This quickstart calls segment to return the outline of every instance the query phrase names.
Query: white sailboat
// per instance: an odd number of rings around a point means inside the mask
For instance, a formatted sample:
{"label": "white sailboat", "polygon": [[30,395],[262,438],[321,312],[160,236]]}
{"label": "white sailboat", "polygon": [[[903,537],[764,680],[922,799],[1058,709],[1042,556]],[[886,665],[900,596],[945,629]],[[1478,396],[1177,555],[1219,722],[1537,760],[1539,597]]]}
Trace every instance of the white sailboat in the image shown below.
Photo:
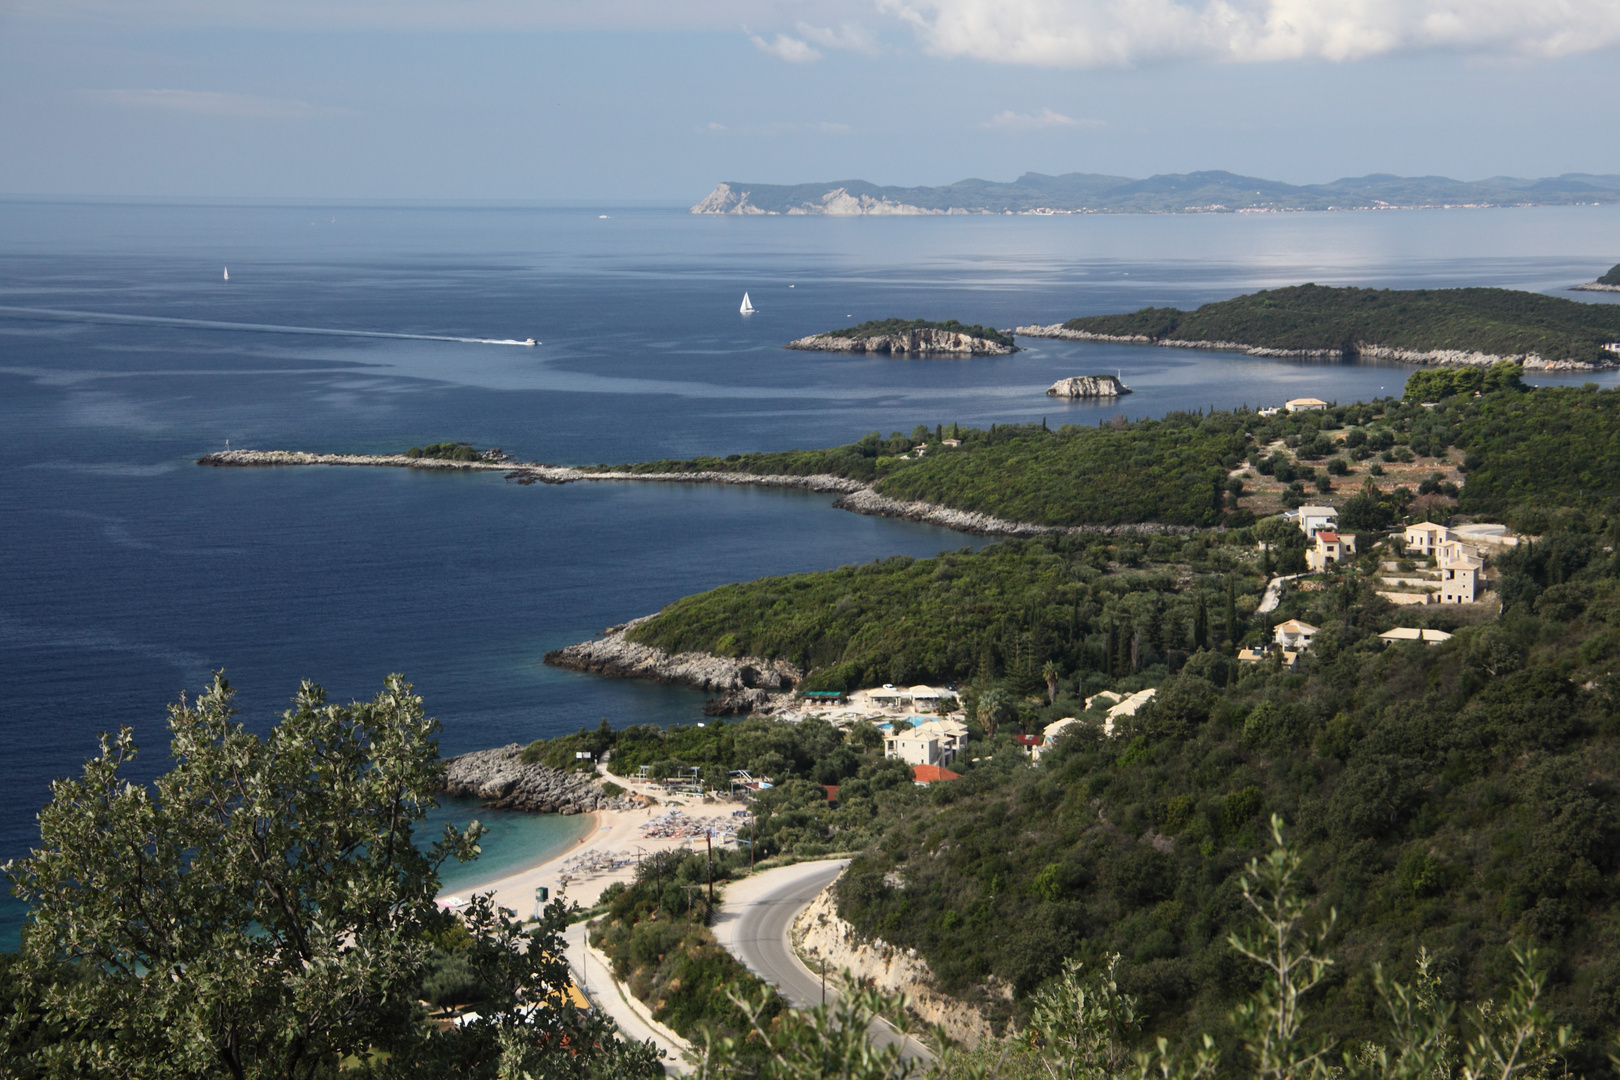
{"label": "white sailboat", "polygon": [[748,293],[745,291],[740,308],[740,313],[745,315],[754,313],[755,309],[751,303]]}
{"label": "white sailboat", "polygon": [[223,280],[227,282],[230,280],[229,277],[228,267],[224,268]]}

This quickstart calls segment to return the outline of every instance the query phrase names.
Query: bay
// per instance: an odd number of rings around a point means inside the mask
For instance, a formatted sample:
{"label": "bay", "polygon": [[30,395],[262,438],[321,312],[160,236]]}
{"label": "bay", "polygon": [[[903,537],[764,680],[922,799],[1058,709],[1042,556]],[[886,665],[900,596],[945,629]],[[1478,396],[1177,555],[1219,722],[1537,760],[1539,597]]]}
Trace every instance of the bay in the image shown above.
{"label": "bay", "polygon": [[[0,860],[26,852],[50,779],[74,773],[104,732],[131,725],[146,748],[134,771],[145,778],[164,767],[164,706],[222,667],[239,690],[244,722],[264,731],[304,677],[344,699],[371,695],[391,670],[407,673],[442,722],[445,753],[546,737],[598,721],[671,723],[696,719],[703,695],[681,688],[599,679],[543,667],[542,654],[715,584],[899,555],[924,556],[982,541],[927,526],[834,512],[826,495],[675,485],[512,486],[500,478],[349,469],[221,470],[194,466],[197,455],[230,446],[378,452],[454,438],[560,464],[829,445],[934,423],[1078,422],[1314,396],[1345,401],[1396,392],[1410,369],[1040,341],[1006,359],[894,360],[783,352],[787,339],[875,317],[933,317],[1008,326],[1157,304],[1187,306],[1281,284],[1498,285],[1562,293],[1620,258],[1620,208],[1584,207],[1415,213],[853,220],[698,218],[663,209],[0,201],[0,206],[0,748],[11,770],[0,792]],[[1043,396],[1057,377],[1116,370],[1137,392],[1115,405],[1064,403]],[[306,333],[298,329],[542,341],[537,347]],[[516,834],[487,844],[486,864],[553,842]],[[20,907],[0,906],[0,945],[14,938]],[[745,288],[759,312],[737,314]]]}

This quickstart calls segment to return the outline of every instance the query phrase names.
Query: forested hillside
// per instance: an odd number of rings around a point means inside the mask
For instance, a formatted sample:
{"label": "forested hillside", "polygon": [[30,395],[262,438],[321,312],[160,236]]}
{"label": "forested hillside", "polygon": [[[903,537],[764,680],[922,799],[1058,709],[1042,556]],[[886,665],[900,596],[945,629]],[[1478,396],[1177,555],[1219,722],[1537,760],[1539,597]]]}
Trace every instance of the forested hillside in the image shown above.
{"label": "forested hillside", "polygon": [[901,555],[880,562],[726,586],[677,601],[631,632],[632,639],[674,652],[697,650],[737,656],[786,657],[809,671],[804,688],[851,689],[886,683],[943,682],[1005,676],[1021,686],[1040,687],[1045,663],[1108,675],[1169,663],[1214,640],[1241,638],[1249,629],[1242,612],[1253,610],[1261,584],[1259,560],[1251,548],[1231,546],[1239,537],[1210,536],[1112,540],[1099,536],[1001,542],[976,554],[968,550],[917,561]]}
{"label": "forested hillside", "polygon": [[1260,292],[1202,306],[1190,313],[1173,308],[1144,308],[1134,313],[1074,318],[1063,324],[1066,329],[1115,336],[1143,336],[1155,340],[1228,343],[1289,350],[1342,350],[1353,356],[1361,345],[1376,345],[1416,350],[1459,350],[1506,356],[1536,354],[1547,360],[1577,360],[1611,367],[1616,357],[1602,346],[1620,339],[1620,306],[1579,302],[1522,291],[1484,288],[1417,290],[1335,288],[1309,284]]}
{"label": "forested hillside", "polygon": [[1225,937],[1248,917],[1237,888],[1240,868],[1264,847],[1266,815],[1281,813],[1304,853],[1316,914],[1339,913],[1329,948],[1339,961],[1311,1007],[1318,1027],[1345,1039],[1370,1032],[1380,1007],[1370,981],[1373,962],[1409,972],[1420,944],[1438,957],[1444,992],[1455,1001],[1491,996],[1510,978],[1510,941],[1537,943],[1553,956],[1551,1006],[1584,1040],[1573,1062],[1589,1076],[1604,1070],[1609,1038],[1620,1024],[1620,730],[1620,681],[1611,673],[1620,644],[1620,567],[1611,520],[1591,518],[1586,532],[1550,537],[1501,560],[1503,613],[1498,622],[1463,627],[1443,646],[1384,646],[1376,635],[1398,619],[1354,569],[1328,591],[1301,596],[1291,610],[1323,628],[1304,670],[1205,668],[1164,679],[1155,702],[1121,736],[1107,740],[1091,728],[1065,737],[1038,767],[971,767],[961,782],[935,786],[915,812],[887,819],[885,834],[857,858],[839,889],[841,911],[865,934],[924,954],[942,986],[1006,1018],[1071,955],[1093,968],[1118,951],[1121,989],[1138,996],[1154,1030],[1179,1039],[1207,1030],[1230,1042],[1230,1008],[1254,986],[1255,973],[1233,956]]}

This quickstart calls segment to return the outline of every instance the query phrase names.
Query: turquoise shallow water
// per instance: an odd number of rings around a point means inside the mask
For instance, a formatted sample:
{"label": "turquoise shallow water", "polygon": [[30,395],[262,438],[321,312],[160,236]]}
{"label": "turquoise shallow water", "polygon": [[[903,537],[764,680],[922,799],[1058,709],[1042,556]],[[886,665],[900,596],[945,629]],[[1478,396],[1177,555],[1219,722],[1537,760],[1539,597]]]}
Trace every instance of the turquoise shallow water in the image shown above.
{"label": "turquoise shallow water", "polygon": [[441,806],[424,821],[419,834],[424,841],[440,836],[446,823],[464,829],[470,821],[477,820],[489,830],[480,842],[481,852],[477,860],[464,864],[449,861],[440,870],[443,892],[462,894],[568,850],[594,831],[595,815],[526,814],[482,809],[475,799],[441,799]]}
{"label": "turquoise shallow water", "polygon": [[[1620,208],[1243,216],[903,219],[719,219],[655,212],[507,208],[96,204],[0,200],[0,667],[0,861],[27,852],[51,779],[76,772],[102,732],[132,726],[144,749],[130,775],[147,780],[166,764],[163,706],[225,668],[250,728],[265,731],[304,677],[321,682],[338,700],[373,695],[389,672],[405,672],[442,723],[446,754],[535,739],[590,725],[696,721],[704,694],[680,688],[547,669],[542,654],[696,592],[730,582],[906,554],[921,557],[982,542],[944,529],[833,511],[829,495],[680,485],[508,485],[497,475],[455,476],[366,469],[200,469],[192,460],[223,446],[380,452],[454,438],[562,464],[833,445],[926,423],[1079,422],[1315,396],[1348,401],[1398,391],[1409,368],[1285,361],[1142,347],[1039,341],[1013,356],[964,363],[788,353],[784,341],[871,317],[957,318],[1005,327],[1154,305],[1191,306],[1278,284],[1506,285],[1607,303],[1620,297],[1561,291],[1610,267],[1620,251]],[[573,838],[563,819],[514,819],[456,886],[494,878]],[[1059,377],[1117,370],[1136,392],[1119,404],[1053,401],[1043,391]],[[298,327],[461,338],[539,338],[536,348],[295,332]],[[0,897],[0,948],[15,941],[22,905]],[[160,319],[157,323],[60,316],[63,310]],[[759,312],[737,314],[745,288]],[[280,326],[274,334],[220,325]]]}

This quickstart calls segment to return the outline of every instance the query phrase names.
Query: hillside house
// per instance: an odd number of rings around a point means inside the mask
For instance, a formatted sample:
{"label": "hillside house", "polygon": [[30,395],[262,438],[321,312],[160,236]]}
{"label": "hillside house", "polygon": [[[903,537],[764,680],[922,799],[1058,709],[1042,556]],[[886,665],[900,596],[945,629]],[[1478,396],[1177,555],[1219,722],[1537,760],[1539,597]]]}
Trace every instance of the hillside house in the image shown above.
{"label": "hillside house", "polygon": [[1426,522],[1406,526],[1404,533],[1406,552],[1427,555],[1437,554],[1439,545],[1451,539],[1450,531],[1442,525]]}
{"label": "hillside house", "polygon": [[1299,652],[1281,649],[1274,646],[1269,649],[1256,650],[1251,648],[1245,648],[1239,651],[1237,658],[1239,663],[1250,664],[1256,664],[1279,657],[1283,667],[1291,671],[1297,669]]}
{"label": "hillside house", "polygon": [[1429,645],[1435,645],[1451,639],[1452,635],[1446,632],[1437,630],[1405,627],[1396,627],[1381,634],[1380,638],[1386,643],[1414,641],[1420,641]]}
{"label": "hillside house", "polygon": [[1277,625],[1274,629],[1274,642],[1284,649],[1301,651],[1308,650],[1314,635],[1318,632],[1318,628],[1296,619],[1291,619]]}
{"label": "hillside house", "polygon": [[913,783],[918,786],[925,786],[933,782],[951,781],[959,779],[960,775],[946,768],[935,765],[913,765]]}
{"label": "hillside house", "polygon": [[1440,564],[1440,602],[1447,604],[1471,603],[1475,601],[1479,588],[1483,565],[1482,560],[1469,556],[1463,556],[1448,561],[1442,560]]}
{"label": "hillside house", "polygon": [[1307,565],[1314,571],[1321,572],[1326,570],[1329,565],[1340,563],[1348,556],[1356,553],[1355,536],[1350,534],[1341,534],[1331,529],[1323,529],[1315,532],[1315,548],[1306,552]]}
{"label": "hillside house", "polygon": [[1330,506],[1302,505],[1296,512],[1296,522],[1307,537],[1313,537],[1321,530],[1336,530],[1337,510]]}
{"label": "hillside house", "polygon": [[1328,402],[1312,397],[1303,397],[1289,400],[1285,402],[1285,407],[1288,412],[1317,411],[1325,410],[1328,406]]}
{"label": "hillside house", "polygon": [[941,719],[924,722],[907,731],[885,737],[885,757],[899,759],[913,765],[950,765],[966,745],[968,730],[964,724],[956,721]]}
{"label": "hillside house", "polygon": [[1077,717],[1065,717],[1048,725],[1036,745],[1030,747],[1031,760],[1038,761],[1043,754],[1051,749],[1059,737],[1070,731],[1081,722]]}

